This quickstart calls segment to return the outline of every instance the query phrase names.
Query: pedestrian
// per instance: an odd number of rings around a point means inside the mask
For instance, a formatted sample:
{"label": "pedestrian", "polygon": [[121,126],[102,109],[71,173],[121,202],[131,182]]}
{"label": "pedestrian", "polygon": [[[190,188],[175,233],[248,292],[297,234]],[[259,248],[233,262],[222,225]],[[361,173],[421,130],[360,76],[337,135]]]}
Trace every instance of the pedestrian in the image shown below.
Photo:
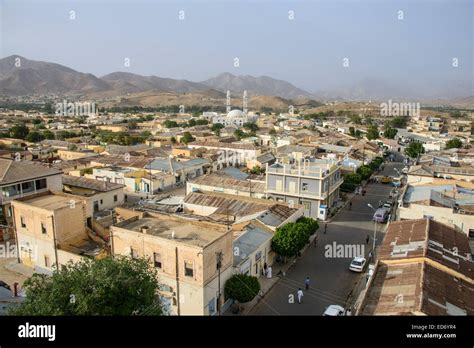
{"label": "pedestrian", "polygon": [[313,244],[315,248],[317,247],[318,239],[318,235],[316,234],[314,239]]}
{"label": "pedestrian", "polygon": [[305,287],[307,291],[309,290],[310,280],[310,278],[308,277],[306,277],[305,282]]}
{"label": "pedestrian", "polygon": [[297,292],[298,303],[301,304],[303,295],[303,292],[301,288],[299,288]]}
{"label": "pedestrian", "polygon": [[350,201],[349,206],[349,210],[353,209],[352,208],[352,201]]}
{"label": "pedestrian", "polygon": [[370,238],[370,237],[368,234],[366,237],[366,243],[368,246]]}
{"label": "pedestrian", "polygon": [[327,230],[327,224],[326,222],[324,229],[324,234],[326,234]]}

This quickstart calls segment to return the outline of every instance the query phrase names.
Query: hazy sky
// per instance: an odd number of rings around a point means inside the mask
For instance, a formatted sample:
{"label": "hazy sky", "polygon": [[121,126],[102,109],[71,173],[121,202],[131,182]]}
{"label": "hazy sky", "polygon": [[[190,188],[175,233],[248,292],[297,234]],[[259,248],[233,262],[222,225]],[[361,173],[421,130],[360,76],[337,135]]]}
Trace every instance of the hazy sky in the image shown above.
{"label": "hazy sky", "polygon": [[[422,1],[358,1],[354,0],[338,1],[255,1],[225,1],[221,0],[193,1],[146,1],[142,0],[112,1],[87,1],[1,0],[1,57],[18,54],[30,59],[55,62],[83,72],[89,72],[99,76],[116,71],[129,71],[134,73],[199,81],[227,71],[236,74],[265,75],[286,80],[308,91],[337,88],[364,80],[377,80],[403,87],[432,88],[454,83],[472,89],[473,73],[473,30],[474,6],[472,0]],[[240,68],[234,67],[234,57],[239,57]],[[130,58],[130,67],[124,67],[124,58]],[[349,67],[343,67],[343,58],[349,58]],[[184,10],[185,20],[178,19],[180,10]],[[70,10],[75,11],[75,20],[70,20]],[[453,67],[453,57],[458,59],[458,68]],[[289,11],[294,11],[294,20],[289,20]],[[399,11],[403,11],[403,19],[399,21]]]}

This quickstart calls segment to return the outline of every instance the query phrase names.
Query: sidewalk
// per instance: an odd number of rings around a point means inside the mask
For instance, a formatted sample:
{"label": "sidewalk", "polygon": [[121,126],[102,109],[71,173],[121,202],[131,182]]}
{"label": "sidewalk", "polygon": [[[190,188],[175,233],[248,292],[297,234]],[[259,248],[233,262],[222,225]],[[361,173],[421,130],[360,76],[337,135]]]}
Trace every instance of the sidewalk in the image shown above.
{"label": "sidewalk", "polygon": [[[269,278],[262,276],[258,279],[261,287],[260,294],[258,295],[251,301],[242,305],[242,309],[238,315],[251,315],[252,310],[256,307],[259,302],[264,301],[265,296],[277,283],[281,277],[285,277],[288,271],[297,261],[299,257],[291,257],[285,264],[275,262],[272,266],[272,278]],[[315,237],[317,233],[315,233],[310,237],[310,241],[301,251],[301,255],[304,254],[308,247],[313,247],[313,242]],[[229,308],[223,315],[232,316],[237,314],[232,314],[231,308]],[[277,276],[278,272],[282,271],[283,275]]]}

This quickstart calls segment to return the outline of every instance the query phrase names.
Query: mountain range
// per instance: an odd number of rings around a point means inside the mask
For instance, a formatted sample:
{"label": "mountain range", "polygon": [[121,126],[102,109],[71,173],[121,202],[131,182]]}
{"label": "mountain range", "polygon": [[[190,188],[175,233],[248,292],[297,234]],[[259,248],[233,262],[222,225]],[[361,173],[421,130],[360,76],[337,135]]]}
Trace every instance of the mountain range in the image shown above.
{"label": "mountain range", "polygon": [[253,101],[260,105],[264,100],[272,105],[318,105],[317,100],[365,101],[363,100],[384,101],[388,99],[418,101],[433,105],[449,105],[465,108],[474,108],[474,97],[465,93],[460,99],[458,91],[470,91],[470,86],[452,85],[453,95],[440,96],[432,91],[425,91],[424,95],[415,88],[405,87],[401,88],[390,84],[390,82],[373,79],[367,79],[336,90],[322,90],[311,93],[295,86],[289,82],[266,76],[234,75],[227,72],[206,80],[198,82],[154,76],[144,76],[128,72],[114,72],[101,77],[77,71],[59,64],[32,60],[15,55],[0,59],[0,96],[15,96],[55,94],[61,96],[73,95],[83,99],[104,100],[110,101],[116,99],[122,104],[132,104],[152,106],[156,103],[161,104],[180,103],[179,99],[184,95],[188,102],[195,102],[199,105],[205,105],[210,100],[217,105],[222,105],[228,90],[234,98],[240,98],[244,91],[248,92],[251,107]]}
{"label": "mountain range", "polygon": [[150,91],[169,93],[183,93],[207,92],[219,98],[229,90],[235,95],[240,95],[246,90],[249,95],[262,95],[286,98],[309,97],[310,93],[296,87],[288,82],[265,76],[258,77],[248,76],[236,76],[229,73],[224,73],[202,82],[197,82],[152,76],[144,76],[127,72],[114,72],[101,77],[97,77],[91,74],[82,73],[58,64],[46,62],[30,60],[20,56],[13,55],[0,60],[0,95],[15,96],[52,93],[61,95],[74,94],[86,95],[97,94],[106,97],[111,97]]}

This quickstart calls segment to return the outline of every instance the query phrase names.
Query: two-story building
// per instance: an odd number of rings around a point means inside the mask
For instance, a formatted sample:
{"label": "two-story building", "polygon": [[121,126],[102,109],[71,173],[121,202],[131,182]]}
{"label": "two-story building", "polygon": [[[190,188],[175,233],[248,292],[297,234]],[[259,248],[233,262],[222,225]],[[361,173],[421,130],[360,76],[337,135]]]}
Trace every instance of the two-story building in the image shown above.
{"label": "two-story building", "polygon": [[1,229],[0,240],[7,240],[14,237],[13,230],[13,217],[10,202],[15,199],[26,197],[42,192],[51,191],[62,191],[62,171],[28,161],[17,161],[10,159],[0,158],[0,188],[1,192],[0,197],[0,219],[3,226]]}
{"label": "two-story building", "polygon": [[328,211],[339,198],[340,188],[343,181],[340,162],[331,160],[309,159],[302,161],[296,161],[291,164],[284,164],[276,163],[266,168],[266,191],[268,198],[289,203],[290,205],[295,204],[303,205],[305,216],[325,220],[328,216]]}
{"label": "two-story building", "polygon": [[158,272],[161,289],[160,294],[171,315],[216,315],[224,303],[224,287],[226,280],[231,277],[233,259],[232,244],[233,238],[232,233],[225,225],[211,222],[204,222],[187,218],[157,214],[141,216],[136,216],[121,222],[111,227],[112,255],[128,255],[148,258]]}

